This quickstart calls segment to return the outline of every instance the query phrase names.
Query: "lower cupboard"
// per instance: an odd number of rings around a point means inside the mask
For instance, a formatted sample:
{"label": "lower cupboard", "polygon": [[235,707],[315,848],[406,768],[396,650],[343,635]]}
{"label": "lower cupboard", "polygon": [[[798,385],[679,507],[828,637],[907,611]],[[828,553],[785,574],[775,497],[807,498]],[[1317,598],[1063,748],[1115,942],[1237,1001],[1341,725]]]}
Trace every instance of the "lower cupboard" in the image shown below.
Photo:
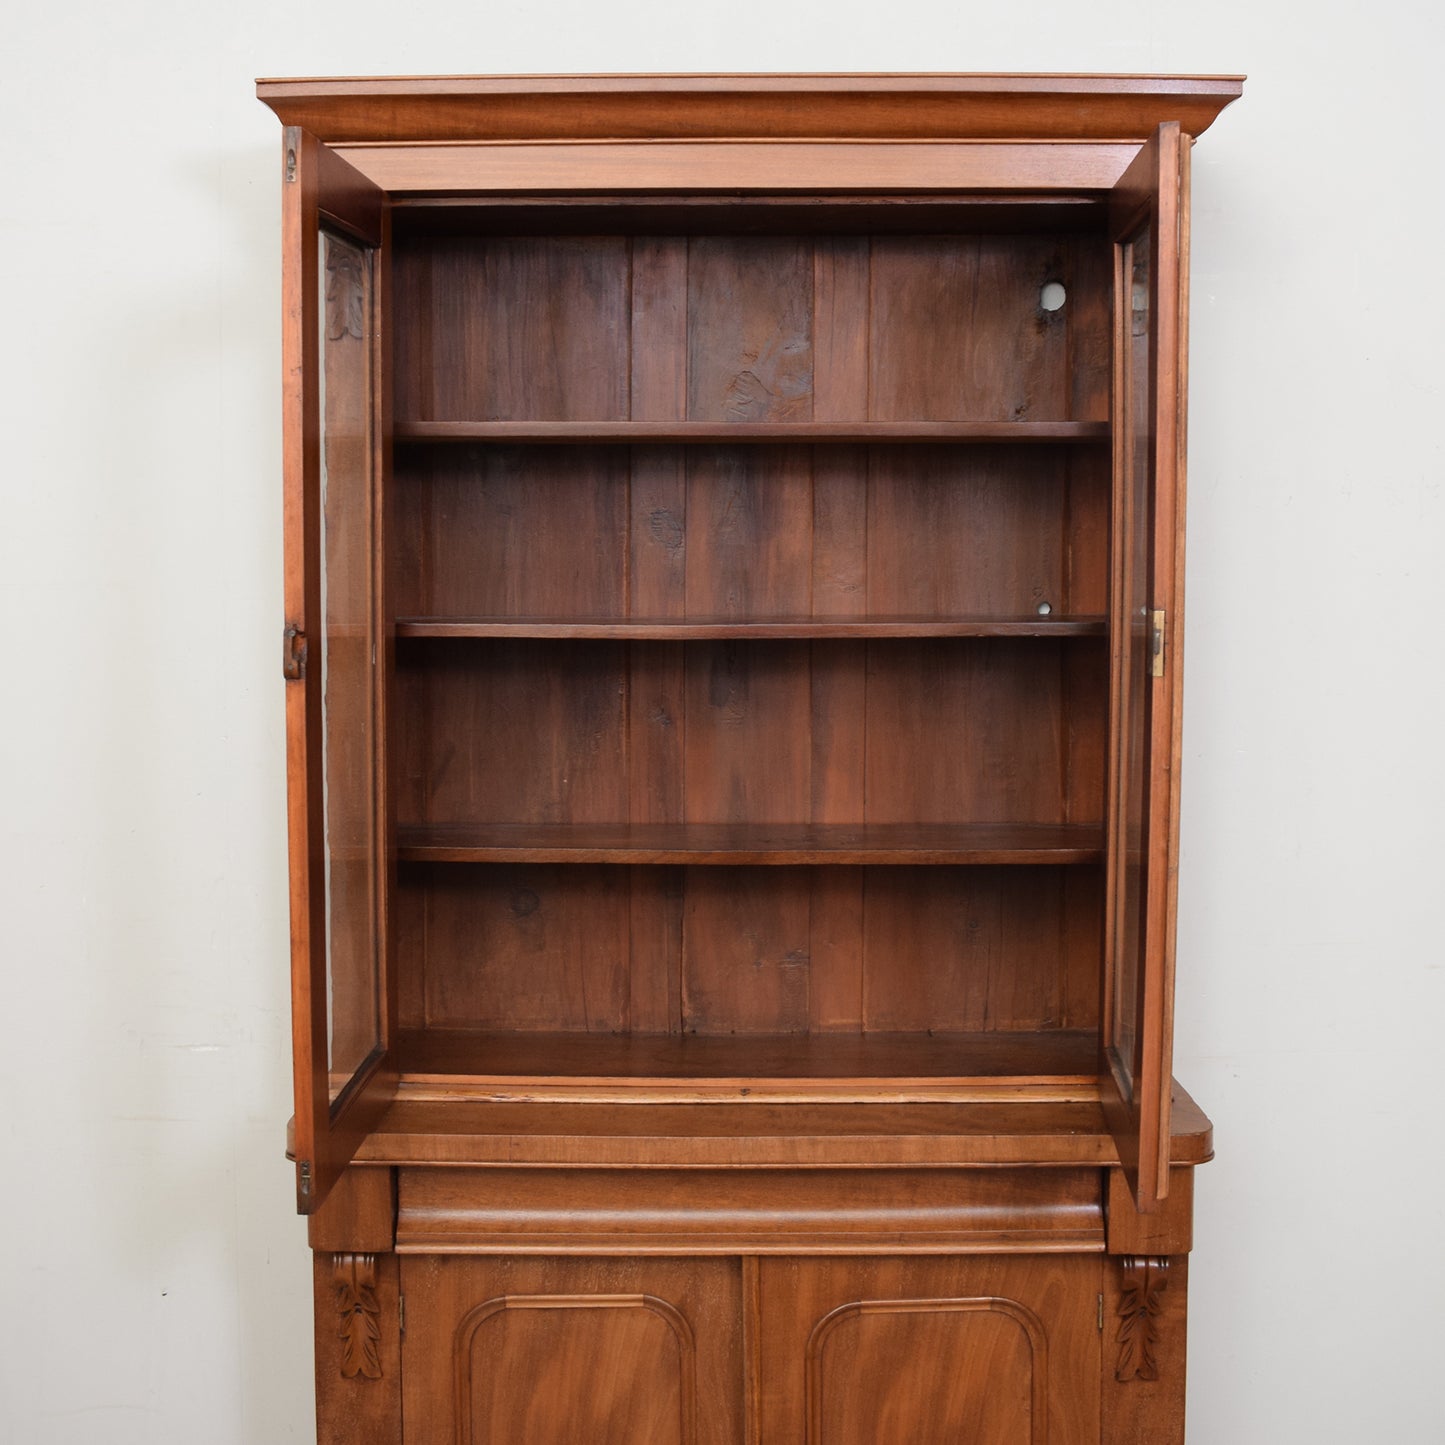
{"label": "lower cupboard", "polygon": [[408,1445],[897,1445],[1074,1445],[1100,1441],[1104,1256],[1093,1254],[1011,1256],[588,1258],[410,1255],[399,1261],[408,1322],[402,1344],[404,1437]]}

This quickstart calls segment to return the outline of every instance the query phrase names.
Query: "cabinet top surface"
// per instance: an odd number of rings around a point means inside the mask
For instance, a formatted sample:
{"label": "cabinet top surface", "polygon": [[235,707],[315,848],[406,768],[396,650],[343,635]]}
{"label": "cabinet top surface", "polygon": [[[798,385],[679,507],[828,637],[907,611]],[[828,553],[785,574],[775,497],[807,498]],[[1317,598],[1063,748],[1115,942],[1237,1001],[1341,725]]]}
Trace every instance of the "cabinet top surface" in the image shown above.
{"label": "cabinet top surface", "polygon": [[1188,133],[1200,134],[1243,89],[1243,76],[944,73],[817,74],[724,74],[375,77],[260,79],[256,93],[286,124],[303,126],[328,143],[657,138],[719,139],[780,138],[907,140],[1142,140],[1164,121],[1177,120]]}

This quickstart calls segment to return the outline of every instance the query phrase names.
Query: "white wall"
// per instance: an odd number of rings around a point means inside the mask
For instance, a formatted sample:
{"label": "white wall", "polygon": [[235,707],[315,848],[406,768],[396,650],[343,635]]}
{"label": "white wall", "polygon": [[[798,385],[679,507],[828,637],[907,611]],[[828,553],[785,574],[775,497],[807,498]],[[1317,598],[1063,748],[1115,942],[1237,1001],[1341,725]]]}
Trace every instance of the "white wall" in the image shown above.
{"label": "white wall", "polygon": [[755,0],[333,5],[88,0],[8,13],[0,104],[4,450],[0,590],[4,650],[0,806],[1,1058],[0,1439],[18,1445],[268,1445],[311,1438],[309,1273],[281,1138],[289,1107],[280,627],[278,125],[252,97],[253,76],[477,71],[995,69],[1250,72],[1246,94],[1196,150],[1190,620],[1177,1071],[1215,1118],[1220,1159],[1200,1174],[1191,1359],[1191,1445],[1437,1441],[1444,1259],[1436,1039],[1445,1014],[1442,942],[1441,592],[1442,196],[1435,73],[1445,29],[1435,4],[1215,0],[1212,4]]}

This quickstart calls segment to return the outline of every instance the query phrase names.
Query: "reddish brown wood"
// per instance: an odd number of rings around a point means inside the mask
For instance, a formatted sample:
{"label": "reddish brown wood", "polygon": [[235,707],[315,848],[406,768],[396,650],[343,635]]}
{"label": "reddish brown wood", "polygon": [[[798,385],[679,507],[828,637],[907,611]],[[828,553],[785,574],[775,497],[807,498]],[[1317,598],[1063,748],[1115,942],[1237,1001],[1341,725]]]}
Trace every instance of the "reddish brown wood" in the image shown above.
{"label": "reddish brown wood", "polygon": [[524,1441],[542,1445],[731,1445],[741,1437],[742,1371],[737,1325],[741,1311],[740,1270],[737,1260],[582,1260],[534,1258],[488,1259],[429,1256],[404,1258],[401,1271],[409,1309],[404,1352],[407,1440],[459,1442]]}
{"label": "reddish brown wood", "polygon": [[305,125],[328,143],[355,141],[640,137],[683,136],[700,139],[746,135],[788,137],[1009,138],[1027,135],[1043,141],[1089,137],[1143,140],[1163,118],[1178,118],[1190,134],[1198,134],[1242,91],[1243,76],[1208,76],[935,74],[937,75],[723,75],[474,77],[257,80],[257,94],[288,124]]}
{"label": "reddish brown wood", "polygon": [[392,193],[479,192],[505,191],[535,196],[598,190],[644,194],[661,191],[791,193],[802,191],[933,193],[958,190],[1029,194],[1053,187],[1086,193],[1109,189],[1124,172],[1136,148],[1135,142],[1077,141],[1046,147],[1002,141],[958,142],[719,141],[701,147],[691,142],[463,142],[453,145],[390,143],[340,144],[337,153],[374,182]]}
{"label": "reddish brown wood", "polygon": [[[292,653],[300,661],[287,685],[288,830],[291,864],[293,1066],[296,1101],[294,1135],[298,1208],[305,1214],[322,1203],[395,1087],[384,1048],[350,1051],[340,1073],[329,1067],[332,1022],[343,1036],[348,1024],[344,960],[385,926],[377,908],[379,839],[375,814],[368,810],[354,839],[328,825],[323,761],[327,721],[322,650],[341,649],[334,676],[362,668],[359,698],[356,682],[329,744],[335,766],[340,752],[363,788],[374,787],[373,731],[360,755],[346,747],[345,729],[374,724],[382,686],[367,681],[350,632],[366,638],[378,621],[376,591],[369,578],[340,577],[323,611],[322,566],[349,565],[332,550],[322,559],[324,521],[334,533],[339,517],[323,515],[320,478],[323,462],[321,337],[333,330],[318,280],[322,221],[339,224],[381,258],[384,200],[376,189],[302,131],[290,128],[283,139],[283,235],[287,262],[283,289],[285,602],[287,626],[297,631]],[[350,417],[354,469],[372,449],[383,409]],[[348,524],[370,531],[373,494],[364,494]],[[342,997],[329,1003],[328,950],[335,950]],[[325,882],[328,846],[336,861],[336,908]],[[363,344],[377,331],[370,309],[362,318]],[[355,616],[338,613],[336,597],[350,595]],[[355,904],[349,912],[340,902],[349,896]]]}
{"label": "reddish brown wood", "polygon": [[[1116,241],[1115,450],[1111,700],[1110,809],[1105,826],[1112,841],[1107,890],[1104,1031],[1105,1069],[1101,1082],[1139,1207],[1147,1213],[1167,1196],[1174,955],[1173,913],[1177,871],[1180,683],[1178,566],[1182,561],[1181,441],[1183,248],[1187,243],[1189,141],[1176,123],[1166,123],[1144,147],[1115,192],[1111,217]],[[1135,240],[1148,265],[1141,282]],[[1155,631],[1154,619],[1163,613],[1164,629]]]}
{"label": "reddish brown wood", "polygon": [[637,1033],[458,1032],[434,1029],[402,1034],[399,1046],[403,1083],[466,1086],[501,1094],[556,1085],[605,1088],[626,1083],[657,1091],[705,1087],[738,1093],[827,1093],[845,1097],[851,1090],[873,1093],[973,1083],[1047,1085],[1075,1089],[1094,1080],[1091,1065],[1098,1042],[1092,1032],[1057,1030],[958,1033],[886,1032],[811,1035],[798,1033],[648,1035]]}
{"label": "reddish brown wood", "polygon": [[1109,439],[1107,423],[1091,421],[1028,421],[1022,420],[940,421],[927,418],[909,422],[851,421],[836,422],[727,420],[695,422],[525,420],[521,421],[399,421],[396,430],[397,440],[421,442],[527,442],[593,445],[603,443],[644,444],[711,441],[723,443],[838,442],[1021,442],[1025,443],[1100,442]]}
{"label": "reddish brown wood", "polygon": [[981,1259],[763,1260],[761,1267],[762,1352],[772,1365],[762,1385],[763,1438],[809,1445],[872,1445],[885,1439],[944,1443],[962,1438],[994,1445],[1067,1445],[1098,1438],[1100,1338],[1096,1323],[1100,1265],[1095,1257]]}
{"label": "reddish brown wood", "polygon": [[[261,94],[288,122],[285,162],[287,653],[298,1160],[316,1211],[319,1438],[391,1445],[502,1439],[656,1442],[1177,1442],[1182,1438],[1184,1290],[1194,1167],[1213,1153],[1209,1121],[1169,1081],[1177,841],[1189,143],[1241,89],[1231,78],[699,76],[262,82]],[[322,226],[369,248],[374,300],[364,325],[323,313],[316,236]],[[1147,276],[1124,250],[1148,220]],[[1167,614],[1159,676],[1147,614]],[[371,390],[342,394],[364,349]]]}
{"label": "reddish brown wood", "polygon": [[[1057,1088],[1020,1094],[992,1085],[964,1103],[898,1102],[883,1098],[862,1103],[797,1102],[796,1086],[790,1100],[697,1104],[638,1101],[619,1106],[636,1093],[583,1104],[568,1100],[476,1101],[463,1088],[430,1090],[433,1098],[400,1097],[357,1156],[366,1163],[654,1168],[847,1168],[870,1169],[1020,1165],[1051,1167],[1067,1164],[1118,1166],[1118,1150],[1098,1102],[1091,1097],[1059,1100]],[[1175,1164],[1198,1164],[1213,1156],[1209,1123],[1197,1116],[1172,1136]]]}
{"label": "reddish brown wood", "polygon": [[402,1395],[400,1273],[397,1255],[386,1253],[316,1251],[313,1261],[317,1427],[317,1445],[398,1445],[402,1440]]}
{"label": "reddish brown wood", "polygon": [[396,622],[397,637],[484,638],[534,638],[632,640],[811,639],[891,637],[1056,637],[1105,636],[1107,624],[1099,617],[1042,617],[1036,615],[1019,617],[938,619],[934,617],[884,618],[852,621],[819,620],[814,618],[726,620],[695,618],[684,620],[639,619],[587,622],[541,618],[501,619],[404,618]]}
{"label": "reddish brown wood", "polygon": [[1008,864],[1037,865],[1099,862],[1102,858],[1102,834],[1097,828],[1038,825],[972,825],[960,827],[914,824],[852,826],[832,824],[775,825],[662,823],[580,827],[573,825],[453,825],[408,829],[400,840],[402,860],[421,862],[550,862],[639,864],[796,865]]}
{"label": "reddish brown wood", "polygon": [[352,1168],[345,1170],[324,1201],[308,1218],[308,1241],[313,1250],[346,1253],[386,1253],[394,1247],[396,1221],[396,1183],[394,1170],[381,1168]]}
{"label": "reddish brown wood", "polygon": [[1102,1407],[1101,1438],[1111,1445],[1184,1445],[1188,1254],[1170,1256],[1146,1255],[1107,1261],[1105,1268],[1105,1324],[1102,1366]]}
{"label": "reddish brown wood", "polygon": [[804,1171],[782,1175],[767,1172],[501,1169],[488,1172],[483,1190],[466,1170],[408,1169],[403,1175],[396,1246],[403,1253],[548,1254],[828,1255],[886,1253],[1082,1253],[1102,1251],[1104,1238],[1097,1172],[1086,1168],[1049,1170]]}

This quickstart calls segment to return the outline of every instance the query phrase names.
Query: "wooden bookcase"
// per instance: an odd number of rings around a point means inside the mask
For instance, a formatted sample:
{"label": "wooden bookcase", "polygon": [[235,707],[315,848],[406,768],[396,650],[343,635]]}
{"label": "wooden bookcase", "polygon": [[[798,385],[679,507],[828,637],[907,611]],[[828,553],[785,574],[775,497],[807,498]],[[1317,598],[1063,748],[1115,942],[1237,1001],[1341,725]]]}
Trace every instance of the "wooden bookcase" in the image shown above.
{"label": "wooden bookcase", "polygon": [[291,1148],[316,1260],[318,1440],[353,1445],[750,1445],[1182,1441],[1185,1303],[1194,1167],[1211,1154],[1210,1125],[1171,1081],[1190,145],[1243,85],[1233,77],[735,76],[261,81],[257,90],[284,122],[286,634],[297,1107]]}

